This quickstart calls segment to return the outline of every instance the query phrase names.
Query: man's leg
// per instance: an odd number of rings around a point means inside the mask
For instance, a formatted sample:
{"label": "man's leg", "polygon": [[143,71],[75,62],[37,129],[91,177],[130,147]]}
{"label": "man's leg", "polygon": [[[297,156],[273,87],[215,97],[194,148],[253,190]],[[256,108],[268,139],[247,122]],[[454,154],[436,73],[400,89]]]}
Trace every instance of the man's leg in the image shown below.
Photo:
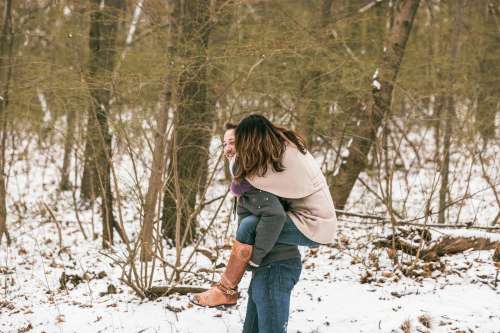
{"label": "man's leg", "polygon": [[301,270],[301,262],[300,258],[291,259],[275,262],[257,269],[254,273],[252,281],[251,297],[256,306],[258,322],[259,333],[283,333],[287,331],[291,293],[300,276]]}
{"label": "man's leg", "polygon": [[252,298],[252,291],[253,279],[252,277],[248,291],[248,300],[245,318],[243,329],[242,333],[259,333],[258,326],[258,321],[257,308],[255,303]]}

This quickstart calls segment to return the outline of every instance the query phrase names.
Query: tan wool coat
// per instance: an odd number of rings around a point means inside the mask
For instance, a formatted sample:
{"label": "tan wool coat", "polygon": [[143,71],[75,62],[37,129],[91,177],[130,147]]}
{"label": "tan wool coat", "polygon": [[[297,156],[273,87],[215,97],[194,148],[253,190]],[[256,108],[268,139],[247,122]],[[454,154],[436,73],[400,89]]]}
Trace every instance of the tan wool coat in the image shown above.
{"label": "tan wool coat", "polygon": [[270,167],[265,175],[247,178],[248,182],[256,188],[286,199],[290,204],[288,214],[299,230],[310,239],[321,244],[332,243],[336,236],[337,220],[333,202],[326,180],[319,166],[310,153],[302,154],[291,142],[286,149],[282,160],[285,170],[281,172],[276,172]]}

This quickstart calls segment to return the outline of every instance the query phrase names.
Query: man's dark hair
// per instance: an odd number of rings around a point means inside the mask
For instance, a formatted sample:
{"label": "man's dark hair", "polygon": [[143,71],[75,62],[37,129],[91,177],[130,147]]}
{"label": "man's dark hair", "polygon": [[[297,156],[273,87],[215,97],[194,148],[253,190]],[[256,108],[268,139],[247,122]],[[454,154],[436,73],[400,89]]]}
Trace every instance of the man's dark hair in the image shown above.
{"label": "man's dark hair", "polygon": [[224,127],[225,131],[232,130],[237,128],[237,125],[233,123],[229,122],[228,122],[226,123],[225,123]]}

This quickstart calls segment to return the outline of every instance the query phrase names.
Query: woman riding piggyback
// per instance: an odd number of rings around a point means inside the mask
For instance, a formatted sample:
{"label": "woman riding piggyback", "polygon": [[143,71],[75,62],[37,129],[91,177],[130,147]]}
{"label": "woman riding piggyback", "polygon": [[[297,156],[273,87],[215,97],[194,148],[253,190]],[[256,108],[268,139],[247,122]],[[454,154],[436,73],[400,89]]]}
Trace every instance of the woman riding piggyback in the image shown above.
{"label": "woman riding piggyback", "polygon": [[239,220],[236,238],[226,271],[222,276],[219,284],[207,292],[195,295],[194,300],[196,304],[210,306],[236,303],[237,297],[235,290],[247,264],[256,267],[272,262],[300,256],[296,246],[316,247],[333,241],[336,225],[335,213],[326,182],[318,166],[306,149],[303,139],[292,131],[275,126],[262,116],[254,115],[246,118],[235,128],[229,125],[224,136],[224,153],[230,161],[230,168],[234,177],[230,188],[238,199],[237,209]]}

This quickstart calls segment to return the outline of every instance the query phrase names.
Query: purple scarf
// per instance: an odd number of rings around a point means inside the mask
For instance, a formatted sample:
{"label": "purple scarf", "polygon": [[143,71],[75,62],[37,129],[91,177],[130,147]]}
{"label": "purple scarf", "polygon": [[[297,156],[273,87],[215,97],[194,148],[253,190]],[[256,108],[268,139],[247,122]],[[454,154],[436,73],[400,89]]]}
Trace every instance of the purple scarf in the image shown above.
{"label": "purple scarf", "polygon": [[232,193],[236,196],[240,196],[246,192],[247,192],[253,189],[254,187],[247,181],[243,179],[240,183],[239,181],[239,183],[234,180],[232,180],[230,188]]}

